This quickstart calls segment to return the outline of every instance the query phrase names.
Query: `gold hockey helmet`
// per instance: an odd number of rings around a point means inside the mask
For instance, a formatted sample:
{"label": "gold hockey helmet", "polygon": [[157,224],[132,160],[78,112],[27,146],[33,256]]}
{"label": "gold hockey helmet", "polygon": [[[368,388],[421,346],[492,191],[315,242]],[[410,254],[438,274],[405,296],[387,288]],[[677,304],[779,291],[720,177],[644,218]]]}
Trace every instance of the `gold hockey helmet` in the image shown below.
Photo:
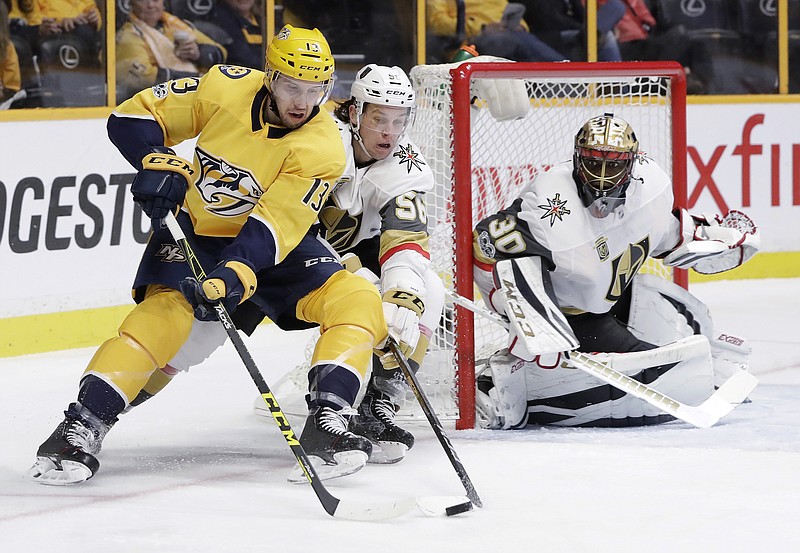
{"label": "gold hockey helmet", "polygon": [[329,44],[321,32],[317,29],[307,29],[285,25],[274,37],[267,48],[265,74],[265,84],[270,91],[276,79],[282,76],[301,81],[323,84],[326,93],[320,98],[320,103],[325,100],[331,89],[334,71],[334,60]]}
{"label": "gold hockey helmet", "polygon": [[618,205],[624,202],[625,195],[638,151],[639,143],[631,126],[625,121],[609,113],[589,119],[578,132],[575,138],[573,160],[578,190],[584,205],[596,217],[605,217]]}

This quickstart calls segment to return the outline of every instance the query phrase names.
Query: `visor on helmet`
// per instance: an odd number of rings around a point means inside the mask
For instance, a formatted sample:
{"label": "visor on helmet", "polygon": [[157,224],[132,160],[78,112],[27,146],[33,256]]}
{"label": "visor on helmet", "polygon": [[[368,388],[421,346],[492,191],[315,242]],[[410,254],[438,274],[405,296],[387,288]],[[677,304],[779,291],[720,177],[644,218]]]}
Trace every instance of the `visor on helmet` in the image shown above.
{"label": "visor on helmet", "polygon": [[271,92],[275,98],[285,102],[291,101],[310,106],[316,106],[325,102],[330,94],[332,87],[331,81],[319,82],[312,82],[289,77],[278,72],[274,72],[269,82],[269,87]]}
{"label": "visor on helmet", "polygon": [[362,129],[366,129],[380,133],[399,137],[405,132],[411,119],[411,114],[412,108],[393,107],[377,105],[371,109],[365,109],[358,115],[359,119],[358,128]]}

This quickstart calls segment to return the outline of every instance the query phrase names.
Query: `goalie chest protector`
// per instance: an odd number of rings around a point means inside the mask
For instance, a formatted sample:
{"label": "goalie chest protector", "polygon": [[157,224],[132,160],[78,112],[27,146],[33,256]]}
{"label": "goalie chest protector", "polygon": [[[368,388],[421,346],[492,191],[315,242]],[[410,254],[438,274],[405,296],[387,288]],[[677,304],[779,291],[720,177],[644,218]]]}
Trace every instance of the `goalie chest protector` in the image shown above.
{"label": "goalie chest protector", "polygon": [[556,268],[552,275],[553,287],[560,306],[568,313],[592,312],[606,313],[619,298],[647,257],[674,246],[678,232],[678,222],[671,213],[673,200],[671,184],[665,173],[649,158],[640,158],[635,165],[631,184],[627,189],[625,205],[601,219],[591,216],[580,200],[572,175],[572,162],[558,165],[538,177],[524,196],[518,218],[526,222],[535,240],[551,252]]}

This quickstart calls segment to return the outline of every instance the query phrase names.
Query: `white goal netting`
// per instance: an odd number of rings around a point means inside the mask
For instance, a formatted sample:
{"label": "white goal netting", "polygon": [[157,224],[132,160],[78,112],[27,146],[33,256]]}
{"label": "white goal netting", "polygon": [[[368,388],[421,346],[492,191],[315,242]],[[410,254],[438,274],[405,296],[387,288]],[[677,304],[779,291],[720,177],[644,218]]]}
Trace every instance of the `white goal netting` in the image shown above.
{"label": "white goal netting", "polygon": [[[471,63],[482,70],[454,80],[451,70],[460,64],[417,66],[410,73],[417,95],[417,110],[410,134],[435,174],[436,188],[427,197],[432,262],[449,290],[455,290],[460,278],[471,283],[471,272],[461,277],[456,264],[466,259],[471,267],[472,252],[458,233],[469,233],[477,222],[511,203],[537,174],[557,163],[571,159],[574,136],[587,119],[609,111],[629,122],[637,134],[642,149],[674,177],[673,132],[685,129],[683,123],[675,124],[676,101],[682,111],[685,99],[676,97],[675,79],[683,78],[674,69],[654,68],[652,64],[571,64]],[[475,365],[506,344],[503,329],[476,316],[474,322],[474,362],[462,338],[466,321],[454,317],[455,308],[448,303],[444,319],[420,375],[440,417],[459,417],[459,427],[472,427]],[[523,83],[531,106],[524,118],[499,122],[481,94],[480,78],[498,81],[507,80]],[[672,272],[653,260],[645,270],[673,279]],[[456,204],[468,201],[471,217],[456,219]],[[455,103],[458,86],[469,107]]]}

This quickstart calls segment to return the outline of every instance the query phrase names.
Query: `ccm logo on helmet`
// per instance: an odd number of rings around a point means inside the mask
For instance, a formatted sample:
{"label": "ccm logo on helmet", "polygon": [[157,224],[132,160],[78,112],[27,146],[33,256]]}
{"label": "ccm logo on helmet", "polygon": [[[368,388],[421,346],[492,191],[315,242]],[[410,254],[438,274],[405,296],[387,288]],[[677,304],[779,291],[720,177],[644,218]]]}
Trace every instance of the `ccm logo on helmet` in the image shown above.
{"label": "ccm logo on helmet", "polygon": [[300,65],[300,69],[302,70],[319,71],[320,71],[320,68],[318,67],[304,65]]}
{"label": "ccm logo on helmet", "polygon": [[386,94],[391,95],[405,95],[406,91],[388,90],[387,89]]}

